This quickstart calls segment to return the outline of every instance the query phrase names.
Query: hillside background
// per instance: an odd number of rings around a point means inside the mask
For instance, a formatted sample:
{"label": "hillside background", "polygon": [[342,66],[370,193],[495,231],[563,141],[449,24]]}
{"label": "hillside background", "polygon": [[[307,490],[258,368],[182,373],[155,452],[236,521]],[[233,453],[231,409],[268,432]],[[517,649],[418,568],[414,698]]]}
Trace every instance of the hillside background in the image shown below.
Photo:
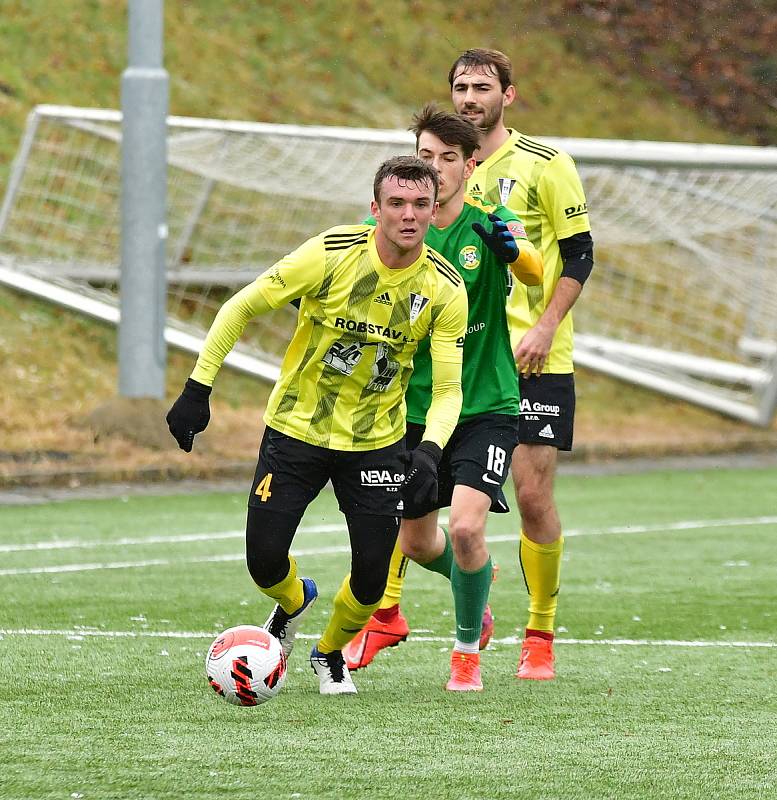
{"label": "hillside background", "polygon": [[[179,2],[168,0],[165,4],[165,64],[170,76],[170,111],[174,114],[290,123],[405,128],[412,112],[429,99],[448,104],[446,75],[454,57],[469,46],[497,47],[512,56],[519,98],[508,114],[508,124],[536,136],[545,135],[777,145],[777,2],[694,0],[687,2],[604,2],[496,0],[490,4],[359,0],[255,3],[251,0]],[[213,422],[195,457],[185,457],[131,420],[107,428],[92,413],[117,394],[115,332],[0,288],[0,353],[7,370],[0,405],[0,482],[19,483],[59,478],[73,482],[104,476],[241,473],[254,458],[265,387],[225,371],[219,382]],[[27,114],[37,103],[120,108],[120,75],[126,64],[126,1],[111,0],[0,0],[0,189],[2,193]],[[648,452],[700,452],[773,446],[775,430],[764,432],[583,372],[579,375],[578,455],[589,457]],[[168,385],[172,400],[191,367],[191,359],[171,352]]]}

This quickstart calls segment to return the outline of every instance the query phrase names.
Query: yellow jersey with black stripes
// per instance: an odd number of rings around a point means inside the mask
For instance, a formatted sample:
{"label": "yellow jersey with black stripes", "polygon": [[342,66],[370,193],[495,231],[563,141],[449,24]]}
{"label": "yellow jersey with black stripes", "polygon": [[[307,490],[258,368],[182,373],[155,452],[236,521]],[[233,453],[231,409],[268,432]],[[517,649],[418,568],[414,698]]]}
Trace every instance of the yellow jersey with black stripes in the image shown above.
{"label": "yellow jersey with black stripes", "polygon": [[[573,159],[566,153],[511,129],[509,138],[500,148],[477,166],[467,184],[467,190],[470,195],[485,202],[504,205],[516,214],[524,224],[528,238],[543,256],[544,276],[541,286],[528,286],[515,281],[508,302],[508,317],[513,348],[542,315],[554,291],[563,266],[557,240],[590,231],[586,199]],[[573,371],[573,319],[570,311],[558,326],[544,370],[549,373],[568,373]]]}
{"label": "yellow jersey with black stripes", "polygon": [[418,259],[406,268],[390,269],[381,262],[375,244],[375,229],[367,225],[337,226],[309,240],[267,270],[223,307],[212,327],[192,378],[209,383],[248,319],[258,313],[287,304],[292,299],[301,298],[297,326],[282,363],[279,378],[271,394],[264,418],[268,425],[294,438],[332,450],[363,451],[387,446],[401,440],[405,430],[405,395],[418,342],[430,333],[437,401],[430,410],[425,437],[443,447],[455,426],[461,406],[461,364],[467,317],[466,291],[460,275],[441,255],[424,245]]}

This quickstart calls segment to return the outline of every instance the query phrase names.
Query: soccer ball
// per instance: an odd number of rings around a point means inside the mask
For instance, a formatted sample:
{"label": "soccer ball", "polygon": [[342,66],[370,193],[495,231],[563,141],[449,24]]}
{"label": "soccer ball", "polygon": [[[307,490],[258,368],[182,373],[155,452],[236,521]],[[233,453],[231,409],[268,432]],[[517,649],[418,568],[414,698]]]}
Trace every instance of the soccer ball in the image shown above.
{"label": "soccer ball", "polygon": [[206,656],[206,673],[209,683],[215,691],[229,703],[244,706],[254,706],[264,703],[277,695],[285,684],[287,670],[286,659],[279,640],[262,628],[248,625],[240,625],[226,630],[217,637],[211,645]]}

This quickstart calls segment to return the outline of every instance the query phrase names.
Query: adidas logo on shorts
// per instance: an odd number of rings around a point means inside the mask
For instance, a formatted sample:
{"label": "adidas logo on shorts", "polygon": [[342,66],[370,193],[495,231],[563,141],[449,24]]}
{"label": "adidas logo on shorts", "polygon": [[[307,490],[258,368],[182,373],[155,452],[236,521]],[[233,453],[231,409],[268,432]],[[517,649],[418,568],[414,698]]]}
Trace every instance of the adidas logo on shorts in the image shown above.
{"label": "adidas logo on shorts", "polygon": [[538,432],[538,435],[547,438],[554,438],[555,435],[549,423],[545,427]]}
{"label": "adidas logo on shorts", "polygon": [[375,298],[374,302],[379,303],[386,305],[393,305],[390,295],[388,291],[387,291]]}

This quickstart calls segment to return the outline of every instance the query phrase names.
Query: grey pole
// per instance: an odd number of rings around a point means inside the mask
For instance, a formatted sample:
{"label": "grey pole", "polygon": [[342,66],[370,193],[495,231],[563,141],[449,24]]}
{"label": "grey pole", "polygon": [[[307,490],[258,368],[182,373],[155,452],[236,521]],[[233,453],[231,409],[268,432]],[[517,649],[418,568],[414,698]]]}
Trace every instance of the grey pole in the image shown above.
{"label": "grey pole", "polygon": [[166,121],[168,110],[168,73],[163,67],[163,0],[129,0],[128,50],[129,62],[121,80],[122,141],[120,324],[118,340],[119,372],[119,395],[130,398],[146,397],[163,398],[165,393],[165,371],[166,353],[164,337],[166,306],[165,253],[167,236],[166,213],[167,169]]}

